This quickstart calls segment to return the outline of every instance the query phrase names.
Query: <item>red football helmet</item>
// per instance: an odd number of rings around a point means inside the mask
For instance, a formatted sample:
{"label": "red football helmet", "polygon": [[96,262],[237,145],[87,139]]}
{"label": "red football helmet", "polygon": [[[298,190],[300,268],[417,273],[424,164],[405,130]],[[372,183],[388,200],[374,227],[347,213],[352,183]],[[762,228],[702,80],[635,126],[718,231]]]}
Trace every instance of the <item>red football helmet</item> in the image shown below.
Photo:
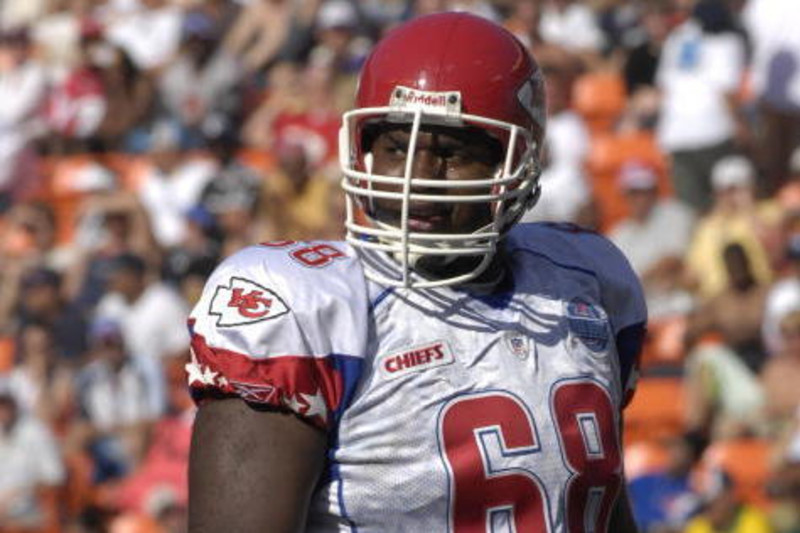
{"label": "red football helmet", "polygon": [[[357,249],[375,249],[389,252],[403,270],[397,280],[365,265],[368,278],[393,286],[426,287],[455,284],[473,279],[486,269],[495,251],[497,242],[537,199],[539,194],[539,153],[545,126],[545,98],[541,71],[525,47],[509,32],[488,20],[465,13],[448,12],[417,18],[392,31],[377,44],[367,59],[360,76],[355,109],[344,114],[340,138],[340,158],[343,174],[342,185],[347,194],[347,240]],[[420,180],[412,175],[415,141],[421,125],[480,128],[501,142],[505,157],[493,174],[479,180]],[[475,231],[457,234],[410,231],[407,223],[409,206],[412,201],[489,203],[493,222]],[[410,124],[410,144],[403,176],[374,175],[372,171],[372,157],[362,139],[366,126],[380,122]],[[474,269],[441,279],[427,280],[412,274],[414,263],[422,256],[478,256]],[[370,202],[377,198],[390,198],[400,203],[402,215],[400,225],[391,225],[371,217]],[[486,192],[479,194],[447,194],[456,188]],[[384,184],[376,191],[374,184]]]}

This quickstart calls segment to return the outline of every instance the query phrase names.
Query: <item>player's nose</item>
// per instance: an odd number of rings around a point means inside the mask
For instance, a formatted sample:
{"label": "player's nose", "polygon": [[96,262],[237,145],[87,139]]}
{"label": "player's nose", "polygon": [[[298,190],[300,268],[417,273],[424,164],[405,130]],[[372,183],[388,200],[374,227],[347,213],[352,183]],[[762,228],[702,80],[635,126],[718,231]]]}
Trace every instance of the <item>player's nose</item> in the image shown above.
{"label": "player's nose", "polygon": [[433,150],[427,149],[420,149],[414,152],[414,160],[412,166],[412,177],[416,179],[422,179],[426,180],[441,179],[445,177],[444,173],[445,169],[445,160]]}

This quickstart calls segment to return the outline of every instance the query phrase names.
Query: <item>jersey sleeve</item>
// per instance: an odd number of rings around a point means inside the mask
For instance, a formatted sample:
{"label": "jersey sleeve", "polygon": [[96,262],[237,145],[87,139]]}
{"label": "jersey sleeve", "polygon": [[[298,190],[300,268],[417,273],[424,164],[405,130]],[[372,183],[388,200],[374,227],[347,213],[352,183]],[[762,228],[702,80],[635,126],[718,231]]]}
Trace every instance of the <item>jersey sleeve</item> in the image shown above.
{"label": "jersey sleeve", "polygon": [[623,253],[609,240],[603,236],[571,224],[544,223],[526,225],[518,230],[532,246],[557,261],[574,269],[589,273],[597,280],[601,305],[605,309],[615,342],[620,372],[620,383],[624,407],[633,397],[638,376],[640,355],[645,337],[647,320],[647,311],[643,291],[639,280]]}
{"label": "jersey sleeve", "polygon": [[360,378],[368,333],[368,299],[363,274],[352,250],[343,243],[309,242],[285,242],[250,247],[228,258],[213,272],[189,318],[192,358],[187,367],[189,386],[195,401],[200,402],[216,397],[237,396],[253,405],[288,410],[326,430],[335,423],[348,403]]}
{"label": "jersey sleeve", "polygon": [[587,241],[579,246],[587,264],[591,264],[598,277],[601,286],[603,305],[607,312],[615,339],[620,369],[620,377],[623,395],[623,406],[629,404],[633,397],[639,374],[640,358],[646,333],[647,319],[647,309],[640,281],[623,253],[610,241],[601,235],[588,233],[582,238]]}

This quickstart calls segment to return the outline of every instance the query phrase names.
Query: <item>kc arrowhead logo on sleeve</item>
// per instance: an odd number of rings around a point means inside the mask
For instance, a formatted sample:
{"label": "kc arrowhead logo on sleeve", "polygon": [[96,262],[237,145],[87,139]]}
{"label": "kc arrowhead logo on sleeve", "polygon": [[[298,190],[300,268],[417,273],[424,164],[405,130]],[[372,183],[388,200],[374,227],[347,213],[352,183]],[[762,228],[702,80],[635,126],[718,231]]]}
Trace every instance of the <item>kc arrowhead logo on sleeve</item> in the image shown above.
{"label": "kc arrowhead logo on sleeve", "polygon": [[238,277],[231,277],[227,286],[223,285],[218,285],[210,304],[209,314],[218,317],[216,325],[220,327],[226,327],[250,324],[276,318],[288,313],[289,309],[283,300],[274,292],[252,281]]}

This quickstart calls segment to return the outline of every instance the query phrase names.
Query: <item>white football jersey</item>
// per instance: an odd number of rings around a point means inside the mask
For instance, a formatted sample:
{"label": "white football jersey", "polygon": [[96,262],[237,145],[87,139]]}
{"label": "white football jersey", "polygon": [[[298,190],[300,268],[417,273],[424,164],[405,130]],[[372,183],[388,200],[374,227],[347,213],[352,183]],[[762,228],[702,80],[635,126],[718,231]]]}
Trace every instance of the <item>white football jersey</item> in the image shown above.
{"label": "white football jersey", "polygon": [[[347,244],[335,242],[281,242],[250,247],[228,259],[215,271],[191,317],[193,361],[187,368],[194,395],[235,394],[250,402],[287,408],[330,432],[327,470],[316,491],[308,521],[308,531],[413,532],[607,531],[610,510],[623,487],[619,413],[633,390],[646,313],[639,283],[621,253],[604,238],[569,226],[525,223],[514,228],[505,239],[510,280],[488,295],[447,288],[414,291],[383,287],[364,278],[359,257]],[[389,270],[393,263],[373,256]]]}

